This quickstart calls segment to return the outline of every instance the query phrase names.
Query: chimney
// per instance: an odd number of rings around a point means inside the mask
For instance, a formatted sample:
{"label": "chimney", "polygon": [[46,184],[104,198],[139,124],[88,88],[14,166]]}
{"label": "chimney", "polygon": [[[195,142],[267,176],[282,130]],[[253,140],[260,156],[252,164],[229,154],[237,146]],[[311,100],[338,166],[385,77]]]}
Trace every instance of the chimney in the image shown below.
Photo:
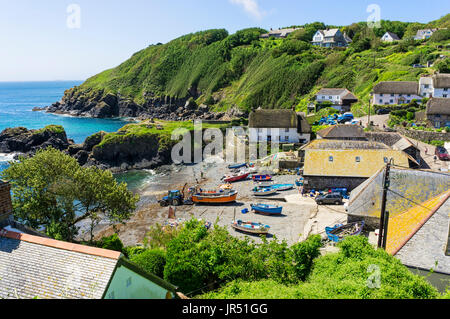
{"label": "chimney", "polygon": [[4,181],[0,180],[0,224],[4,221],[13,213],[11,197],[10,190],[11,188],[9,183]]}

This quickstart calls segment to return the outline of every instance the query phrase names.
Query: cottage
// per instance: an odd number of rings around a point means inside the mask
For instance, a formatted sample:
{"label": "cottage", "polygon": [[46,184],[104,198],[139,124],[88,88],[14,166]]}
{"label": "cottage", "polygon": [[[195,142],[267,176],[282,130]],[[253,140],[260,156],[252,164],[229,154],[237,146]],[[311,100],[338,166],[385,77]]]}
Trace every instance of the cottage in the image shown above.
{"label": "cottage", "polygon": [[445,127],[450,127],[450,99],[446,98],[433,98],[428,101],[426,111],[426,115],[427,119],[432,126],[437,129]]}
{"label": "cottage", "polygon": [[340,140],[353,140],[368,141],[364,131],[361,126],[355,125],[334,125],[322,130],[317,133],[317,139]]}
{"label": "cottage", "polygon": [[381,41],[386,42],[390,42],[399,41],[400,39],[397,34],[387,31],[381,38]]}
{"label": "cottage", "polygon": [[376,85],[373,90],[373,105],[387,105],[406,104],[410,103],[414,98],[419,102],[423,99],[419,94],[419,83],[410,81],[384,81],[386,82],[381,82]]}
{"label": "cottage", "polygon": [[153,274],[145,272],[130,262],[119,252],[54,240],[50,238],[13,221],[9,184],[0,180],[0,299],[30,299],[34,298],[47,299],[172,299],[178,297],[177,288]]}
{"label": "cottage", "polygon": [[339,111],[346,112],[350,111],[352,104],[358,102],[358,98],[351,92],[347,89],[343,88],[322,88],[316,95],[316,99],[317,103],[322,104],[327,102],[331,103],[331,106]]}
{"label": "cottage", "polygon": [[408,167],[409,163],[409,157],[406,153],[392,149],[384,144],[380,143],[364,141],[319,139],[312,142],[301,149],[304,154],[304,163],[303,174],[305,181],[305,189],[347,188],[350,192],[373,175],[384,166],[392,158],[396,164]]}
{"label": "cottage", "polygon": [[[438,277],[434,279],[445,279],[449,285],[450,263],[449,248],[448,243],[450,232],[449,226],[450,196],[450,174],[437,173],[432,171],[413,170],[393,167],[390,171],[390,184],[386,199],[386,209],[389,213],[389,219],[386,240],[386,251],[397,258],[405,265],[413,269],[427,270],[427,276]],[[384,169],[382,169],[352,192],[348,206],[349,221],[364,219],[369,227],[374,229],[379,227],[381,207],[381,199],[384,175]],[[428,273],[429,269],[434,269],[434,274]]]}
{"label": "cottage", "polygon": [[272,37],[277,38],[285,38],[295,31],[300,29],[298,28],[288,28],[284,29],[272,30],[268,33],[260,35],[260,38],[268,38]]}
{"label": "cottage", "polygon": [[422,97],[433,98],[431,97],[442,98],[450,98],[450,74],[441,73],[437,73],[432,76],[425,76],[420,78],[419,83],[419,87],[420,93],[419,93]]}
{"label": "cottage", "polygon": [[264,142],[278,141],[281,143],[308,143],[311,138],[311,127],[306,120],[305,116],[301,113],[297,113],[292,110],[281,109],[273,110],[274,109],[268,110],[258,109],[250,114],[249,119],[249,141],[253,143]]}
{"label": "cottage", "polygon": [[331,48],[334,47],[347,47],[352,41],[347,35],[342,33],[339,29],[336,28],[334,29],[318,30],[313,37],[312,44],[318,46]]}
{"label": "cottage", "polygon": [[433,34],[435,32],[440,29],[434,28],[432,29],[426,29],[418,30],[416,35],[414,38],[414,40],[424,40],[430,38]]}

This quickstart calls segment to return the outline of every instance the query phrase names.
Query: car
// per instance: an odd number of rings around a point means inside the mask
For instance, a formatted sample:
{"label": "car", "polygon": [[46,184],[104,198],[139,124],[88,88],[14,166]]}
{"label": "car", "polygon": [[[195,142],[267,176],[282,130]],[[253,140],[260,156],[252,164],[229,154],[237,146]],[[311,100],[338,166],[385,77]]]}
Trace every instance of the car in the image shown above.
{"label": "car", "polygon": [[323,195],[319,195],[316,199],[316,203],[319,205],[329,204],[342,205],[343,203],[343,197],[341,193],[330,193]]}
{"label": "car", "polygon": [[337,121],[339,122],[337,123],[346,123],[346,122],[354,120],[354,115],[351,113],[347,113],[343,114],[344,115],[338,117]]}
{"label": "car", "polygon": [[384,109],[378,109],[376,112],[377,115],[381,115],[390,114],[391,110],[386,108],[382,108]]}
{"label": "car", "polygon": [[450,154],[448,152],[446,148],[442,147],[437,147],[435,153],[435,154],[439,159],[443,161],[446,160],[450,160]]}

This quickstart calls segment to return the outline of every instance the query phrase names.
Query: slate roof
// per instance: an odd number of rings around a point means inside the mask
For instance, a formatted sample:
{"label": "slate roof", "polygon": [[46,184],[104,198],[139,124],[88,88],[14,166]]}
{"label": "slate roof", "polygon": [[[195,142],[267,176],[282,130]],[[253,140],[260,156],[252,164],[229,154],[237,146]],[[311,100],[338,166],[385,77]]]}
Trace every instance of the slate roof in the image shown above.
{"label": "slate roof", "polygon": [[426,114],[429,115],[450,115],[450,99],[448,98],[433,98],[428,101],[426,110]]}
{"label": "slate roof", "polygon": [[366,136],[363,129],[360,126],[356,125],[335,125],[324,129],[316,133],[320,136],[325,139],[328,138],[349,138],[362,139],[366,139]]}
{"label": "slate roof", "polygon": [[439,73],[434,75],[433,76],[433,84],[434,88],[450,88],[450,74],[443,73]]}
{"label": "slate roof", "polygon": [[37,297],[41,299],[101,299],[106,289],[120,257],[122,253],[97,248],[73,244],[35,236],[0,230],[0,299],[28,299]]}
{"label": "slate roof", "polygon": [[373,89],[374,93],[379,94],[419,94],[419,86],[418,82],[408,81],[385,81],[383,82],[379,82]]}
{"label": "slate roof", "polygon": [[397,257],[406,266],[427,270],[432,269],[437,272],[444,273],[450,275],[450,257],[447,253],[449,236],[450,191],[438,196],[410,209],[396,218],[390,219],[389,223],[387,241],[387,251]]}

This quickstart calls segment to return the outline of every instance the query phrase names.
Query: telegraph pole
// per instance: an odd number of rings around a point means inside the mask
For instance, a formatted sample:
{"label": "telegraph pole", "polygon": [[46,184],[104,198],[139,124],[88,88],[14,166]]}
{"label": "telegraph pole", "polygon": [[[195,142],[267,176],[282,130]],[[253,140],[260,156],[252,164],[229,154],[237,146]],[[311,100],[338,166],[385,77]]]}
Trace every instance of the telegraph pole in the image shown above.
{"label": "telegraph pole", "polygon": [[385,248],[386,241],[385,243],[386,232],[385,231],[387,224],[385,221],[386,215],[389,216],[389,214],[386,214],[386,210],[387,192],[390,185],[390,176],[391,162],[389,161],[386,166],[383,187],[382,201],[380,222],[378,244],[378,248],[383,248],[383,244]]}

